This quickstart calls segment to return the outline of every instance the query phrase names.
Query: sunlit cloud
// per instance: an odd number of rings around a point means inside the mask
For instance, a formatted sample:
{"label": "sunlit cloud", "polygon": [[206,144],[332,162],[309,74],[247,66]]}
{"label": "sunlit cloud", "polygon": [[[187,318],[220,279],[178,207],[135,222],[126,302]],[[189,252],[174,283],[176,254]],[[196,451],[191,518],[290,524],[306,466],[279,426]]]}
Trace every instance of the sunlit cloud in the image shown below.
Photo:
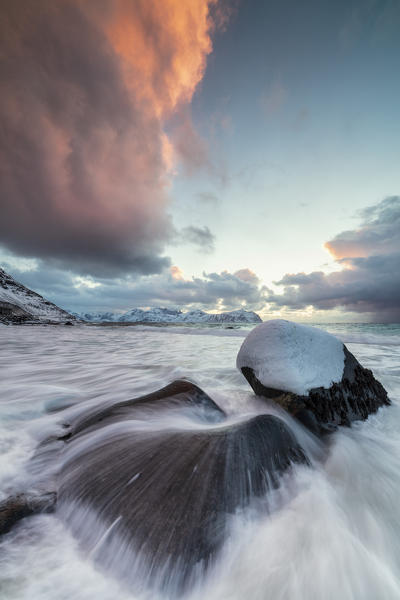
{"label": "sunlit cloud", "polygon": [[287,274],[275,284],[283,287],[283,294],[270,292],[267,299],[272,308],[298,311],[315,309],[325,311],[339,308],[358,313],[370,313],[370,318],[376,321],[398,321],[400,317],[399,299],[400,295],[400,276],[398,267],[400,263],[400,196],[391,196],[361,212],[362,224],[356,229],[342,232],[325,245],[335,258],[341,269],[328,274],[321,272]]}
{"label": "sunlit cloud", "polygon": [[243,281],[257,285],[261,282],[260,281],[257,275],[251,270],[247,268],[243,269],[240,269],[234,273],[235,276]]}
{"label": "sunlit cloud", "polygon": [[215,27],[209,11],[216,6],[216,0],[162,0],[105,0],[101,2],[76,0],[27,0],[4,4],[0,26],[1,80],[0,114],[3,126],[0,136],[0,155],[2,166],[0,182],[0,240],[8,250],[22,256],[46,259],[54,266],[74,270],[81,275],[114,276],[126,272],[147,274],[160,272],[171,264],[163,248],[174,238],[176,231],[168,214],[170,180],[175,171],[175,161],[184,155],[186,161],[196,160],[199,145],[188,115],[186,129],[193,134],[185,140],[184,152],[164,130],[168,119],[189,104],[204,74],[207,58],[212,50],[211,34]]}
{"label": "sunlit cloud", "polygon": [[400,218],[399,203],[400,201],[398,196],[391,196],[376,205],[369,207],[361,212],[362,222],[361,226],[357,229],[346,231],[339,234],[332,240],[326,243],[325,246],[332,256],[337,260],[349,258],[364,257],[381,254],[387,254],[400,250]]}
{"label": "sunlit cloud", "polygon": [[75,288],[79,288],[84,287],[91,289],[95,289],[101,286],[101,283],[99,282],[94,281],[93,279],[88,277],[77,276],[73,278]]}
{"label": "sunlit cloud", "polygon": [[171,266],[170,269],[171,275],[173,279],[178,280],[184,280],[183,271],[177,266]]}

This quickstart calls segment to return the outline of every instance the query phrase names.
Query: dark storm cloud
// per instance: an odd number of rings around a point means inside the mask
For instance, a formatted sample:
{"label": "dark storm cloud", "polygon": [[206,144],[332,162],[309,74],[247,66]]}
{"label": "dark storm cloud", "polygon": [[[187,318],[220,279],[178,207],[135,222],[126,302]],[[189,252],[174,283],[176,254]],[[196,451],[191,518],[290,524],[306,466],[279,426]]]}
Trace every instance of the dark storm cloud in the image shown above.
{"label": "dark storm cloud", "polygon": [[347,310],[362,313],[372,313],[376,321],[400,321],[400,197],[392,196],[362,212],[363,222],[358,229],[346,231],[338,235],[326,245],[341,266],[342,270],[327,274],[320,272],[287,274],[275,284],[283,286],[283,294],[269,293],[268,301],[277,306],[295,309],[302,309],[311,305],[318,309],[325,310],[341,307]]}
{"label": "dark storm cloud", "polygon": [[333,256],[338,259],[343,259],[349,257],[356,257],[380,254],[389,254],[400,250],[400,196],[391,196],[376,205],[369,207],[361,212],[363,220],[362,226],[358,229],[343,232],[338,235],[331,241],[326,244],[326,247]]}
{"label": "dark storm cloud", "polygon": [[227,310],[236,309],[241,306],[250,310],[261,310],[265,305],[266,288],[260,287],[258,278],[246,268],[234,274],[225,271],[220,273],[204,273],[202,277],[185,279],[177,267],[158,275],[133,277],[129,276],[116,279],[101,278],[96,280],[82,279],[70,272],[54,269],[44,264],[39,264],[38,269],[27,271],[19,270],[4,264],[4,268],[18,280],[67,310],[78,311],[118,310],[123,311],[136,307],[159,306],[180,307],[185,309],[194,308],[202,308],[206,310],[223,309]]}
{"label": "dark storm cloud", "polygon": [[[161,3],[139,0],[133,4],[122,0],[87,1],[75,0],[20,0],[1,3],[0,38],[1,68],[0,127],[0,242],[18,255],[47,259],[55,266],[101,276],[126,272],[158,273],[171,262],[162,256],[164,245],[172,239],[174,231],[166,211],[167,199],[165,192],[171,148],[163,131],[163,123],[176,106],[189,101],[204,72],[206,55],[211,51],[208,15],[208,0],[199,0],[186,6],[172,0]],[[189,156],[191,149],[189,139],[184,149]]]}

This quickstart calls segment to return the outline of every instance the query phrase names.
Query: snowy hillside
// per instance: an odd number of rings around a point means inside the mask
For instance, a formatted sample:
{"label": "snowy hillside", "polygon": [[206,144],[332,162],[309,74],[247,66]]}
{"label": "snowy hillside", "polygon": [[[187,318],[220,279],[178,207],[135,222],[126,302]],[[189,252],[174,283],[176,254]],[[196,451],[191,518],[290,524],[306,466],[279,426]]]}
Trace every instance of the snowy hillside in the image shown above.
{"label": "snowy hillside", "polygon": [[147,310],[135,308],[121,315],[118,315],[110,312],[102,313],[83,313],[75,316],[90,322],[140,322],[163,323],[257,323],[263,321],[256,313],[242,309],[218,314],[212,314],[199,310],[184,312],[178,310],[163,308],[154,308]]}
{"label": "snowy hillside", "polygon": [[54,304],[45,299],[40,295],[21,284],[0,268],[0,322],[22,322],[26,321],[55,322],[62,322],[76,320],[69,313],[61,309]]}
{"label": "snowy hillside", "polygon": [[181,320],[182,312],[178,310],[163,308],[154,308],[147,311],[135,308],[120,316],[116,320],[120,322],[175,322]]}

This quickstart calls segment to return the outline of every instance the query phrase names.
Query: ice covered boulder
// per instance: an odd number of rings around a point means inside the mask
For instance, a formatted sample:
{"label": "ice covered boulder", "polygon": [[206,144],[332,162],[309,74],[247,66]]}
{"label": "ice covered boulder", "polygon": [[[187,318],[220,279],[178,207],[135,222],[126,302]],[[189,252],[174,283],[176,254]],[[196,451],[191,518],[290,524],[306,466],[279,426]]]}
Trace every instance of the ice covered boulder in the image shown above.
{"label": "ice covered boulder", "polygon": [[249,382],[255,393],[274,400],[318,434],[336,425],[349,425],[354,420],[367,418],[369,414],[377,411],[380,406],[390,404],[386,391],[374,377],[370,370],[363,368],[342,342],[332,335],[315,327],[301,325],[285,320],[270,320],[259,325],[251,331],[244,341],[237,356],[237,366]]}

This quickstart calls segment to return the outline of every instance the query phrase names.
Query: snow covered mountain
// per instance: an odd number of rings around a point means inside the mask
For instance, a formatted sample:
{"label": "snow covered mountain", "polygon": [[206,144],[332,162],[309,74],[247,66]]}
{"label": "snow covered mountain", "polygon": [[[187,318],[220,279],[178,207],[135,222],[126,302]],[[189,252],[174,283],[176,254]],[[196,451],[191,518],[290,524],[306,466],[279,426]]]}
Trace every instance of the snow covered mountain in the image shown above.
{"label": "snow covered mountain", "polygon": [[180,310],[169,309],[165,308],[154,308],[147,311],[135,308],[117,318],[117,321],[122,322],[174,322],[179,321],[182,314]]}
{"label": "snow covered mountain", "polygon": [[121,315],[118,315],[110,312],[102,313],[83,313],[75,316],[90,322],[126,322],[171,323],[256,323],[263,321],[256,313],[242,309],[216,314],[207,313],[201,310],[195,310],[187,312],[165,308],[154,308],[146,310],[135,308]]}
{"label": "snow covered mountain", "polygon": [[76,318],[71,315],[57,306],[15,280],[15,279],[0,268],[0,322],[7,323],[38,322],[59,322],[74,321]]}
{"label": "snow covered mountain", "polygon": [[0,268],[0,323],[45,322],[59,322],[74,321],[78,318],[88,322],[121,322],[130,323],[134,322],[151,323],[256,323],[263,321],[256,313],[242,309],[216,314],[212,314],[199,310],[184,312],[180,310],[164,308],[154,308],[147,310],[135,308],[121,315],[112,312],[94,313],[70,314],[20,283]]}
{"label": "snow covered mountain", "polygon": [[203,315],[198,314],[204,311],[193,311],[185,314],[185,321],[189,316],[189,319],[194,318],[198,315],[199,321],[202,321],[210,323],[257,323],[262,321],[258,314],[252,311],[247,311],[243,309],[239,309],[233,311],[216,314],[203,313]]}

